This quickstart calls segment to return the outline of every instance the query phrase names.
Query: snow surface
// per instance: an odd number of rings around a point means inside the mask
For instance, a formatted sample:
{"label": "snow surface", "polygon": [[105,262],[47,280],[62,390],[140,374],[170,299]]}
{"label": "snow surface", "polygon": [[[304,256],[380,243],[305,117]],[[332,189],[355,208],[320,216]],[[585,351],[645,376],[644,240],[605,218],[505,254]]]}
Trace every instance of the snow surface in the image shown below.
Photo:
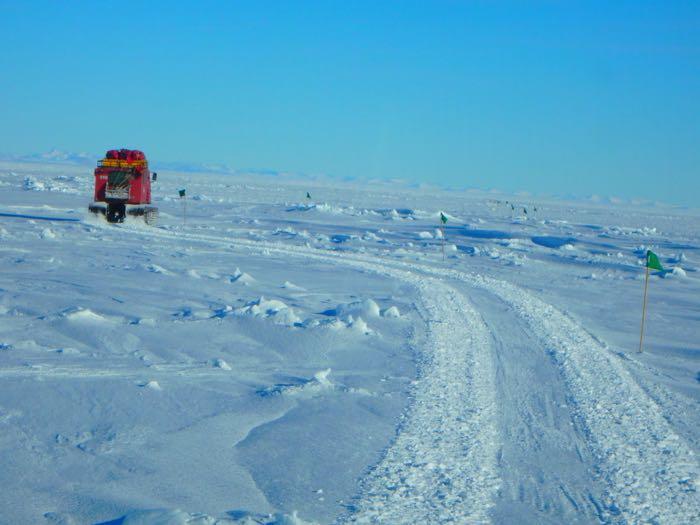
{"label": "snow surface", "polygon": [[[90,167],[36,160],[0,162],[0,377],[0,523],[111,524],[514,523],[699,523],[698,485],[700,441],[700,212],[649,203],[580,202],[469,191],[428,190],[378,182],[364,184],[233,174],[160,172],[153,192],[161,213],[157,228],[135,221],[111,226],[85,212],[92,193]],[[644,352],[637,353],[646,249],[654,249],[668,271],[651,273]],[[185,227],[176,190],[184,186],[191,196]],[[449,218],[441,229],[440,212]]]}

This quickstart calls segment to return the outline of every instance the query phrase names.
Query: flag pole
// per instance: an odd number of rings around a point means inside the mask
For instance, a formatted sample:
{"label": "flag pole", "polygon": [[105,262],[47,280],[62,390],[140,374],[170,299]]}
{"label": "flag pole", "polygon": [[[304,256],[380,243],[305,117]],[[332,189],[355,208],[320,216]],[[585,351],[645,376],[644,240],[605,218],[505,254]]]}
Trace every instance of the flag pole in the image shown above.
{"label": "flag pole", "polygon": [[442,238],[442,247],[443,263],[445,260],[445,234],[444,227],[448,220],[447,218],[441,210],[440,215],[440,224],[439,226]]}
{"label": "flag pole", "polygon": [[644,331],[645,317],[647,296],[647,292],[649,275],[649,267],[647,264],[646,267],[645,283],[643,301],[642,318],[640,332],[640,339],[638,353],[642,352],[643,335]]}
{"label": "flag pole", "polygon": [[440,226],[441,233],[442,237],[442,247],[443,263],[445,260],[445,239],[444,226]]}

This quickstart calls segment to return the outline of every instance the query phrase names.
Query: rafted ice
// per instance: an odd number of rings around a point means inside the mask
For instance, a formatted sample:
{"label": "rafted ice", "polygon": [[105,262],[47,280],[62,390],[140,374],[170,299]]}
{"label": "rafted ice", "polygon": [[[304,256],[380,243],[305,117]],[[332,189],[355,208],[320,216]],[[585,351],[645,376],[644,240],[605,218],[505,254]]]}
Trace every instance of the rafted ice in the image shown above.
{"label": "rafted ice", "polygon": [[138,150],[121,149],[107,151],[105,158],[99,161],[94,173],[95,178],[94,201],[88,208],[91,212],[105,215],[107,221],[112,223],[123,222],[126,215],[142,216],[147,224],[153,225],[156,221],[158,213],[157,207],[151,205],[151,175],[145,154]]}

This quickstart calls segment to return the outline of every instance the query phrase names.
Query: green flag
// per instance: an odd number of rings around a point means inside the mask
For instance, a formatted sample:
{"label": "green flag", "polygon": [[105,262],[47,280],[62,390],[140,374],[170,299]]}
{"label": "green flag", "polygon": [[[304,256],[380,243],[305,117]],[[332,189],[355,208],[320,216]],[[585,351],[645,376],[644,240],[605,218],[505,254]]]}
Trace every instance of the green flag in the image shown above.
{"label": "green flag", "polygon": [[446,224],[448,222],[448,218],[441,212],[440,214],[440,218],[443,224]]}
{"label": "green flag", "polygon": [[180,197],[185,197],[185,189],[182,189],[178,190],[179,194]]}
{"label": "green flag", "polygon": [[650,250],[647,250],[646,257],[646,267],[652,269],[663,271],[665,271],[661,264],[656,254]]}

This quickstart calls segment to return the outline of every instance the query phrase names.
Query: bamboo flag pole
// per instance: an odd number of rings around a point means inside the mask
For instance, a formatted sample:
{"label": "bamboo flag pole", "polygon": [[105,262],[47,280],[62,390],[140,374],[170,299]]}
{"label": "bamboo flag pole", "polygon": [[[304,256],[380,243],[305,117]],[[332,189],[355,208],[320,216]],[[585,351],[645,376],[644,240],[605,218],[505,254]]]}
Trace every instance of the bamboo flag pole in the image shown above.
{"label": "bamboo flag pole", "polygon": [[442,247],[443,263],[445,260],[445,238],[444,227],[440,225],[440,229],[442,238]]}
{"label": "bamboo flag pole", "polygon": [[645,320],[646,307],[647,295],[648,282],[649,278],[649,267],[647,264],[646,269],[645,283],[643,301],[642,316],[640,332],[640,337],[638,353],[642,352],[643,337]]}
{"label": "bamboo flag pole", "polygon": [[183,226],[187,225],[186,224],[186,200],[187,202],[186,195],[186,191],[185,189],[182,189],[178,190],[179,195],[183,204]]}
{"label": "bamboo flag pole", "polygon": [[445,236],[444,225],[449,221],[443,212],[440,212],[440,221],[441,219],[440,229],[442,237],[442,247],[443,263],[445,260]]}
{"label": "bamboo flag pole", "polygon": [[640,339],[638,352],[641,353],[643,346],[643,340],[647,298],[647,293],[650,269],[654,269],[663,272],[665,271],[660,262],[657,255],[650,250],[647,250],[645,264],[646,269],[645,282],[643,301],[642,316],[640,332]]}

